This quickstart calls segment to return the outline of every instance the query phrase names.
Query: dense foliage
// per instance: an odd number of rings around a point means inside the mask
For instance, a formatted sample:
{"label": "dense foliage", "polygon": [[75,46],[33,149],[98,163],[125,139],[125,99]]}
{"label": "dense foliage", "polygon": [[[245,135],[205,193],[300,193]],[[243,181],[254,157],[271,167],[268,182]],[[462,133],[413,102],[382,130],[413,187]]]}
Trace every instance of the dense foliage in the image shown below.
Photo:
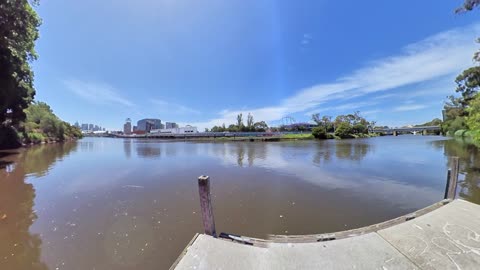
{"label": "dense foliage", "polygon": [[316,127],[312,129],[312,134],[315,138],[320,139],[327,139],[327,133],[323,127]]}
{"label": "dense foliage", "polygon": [[9,126],[14,125],[23,120],[25,117],[24,109],[32,102],[35,92],[33,85],[33,73],[29,63],[37,58],[34,47],[36,39],[39,37],[38,28],[41,22],[35,11],[27,0],[4,0],[0,2],[0,104],[0,124],[4,126]]}
{"label": "dense foliage", "polygon": [[351,138],[355,137],[362,136],[369,133],[369,130],[373,129],[375,125],[374,121],[369,122],[365,118],[361,116],[359,111],[352,114],[342,115],[337,116],[333,122],[331,116],[321,116],[317,113],[312,115],[312,119],[317,125],[317,127],[323,129],[325,134],[331,133],[333,132],[337,137],[344,138]]}
{"label": "dense foliage", "polygon": [[[457,95],[450,95],[444,107],[444,122],[442,125],[442,131],[449,135],[462,136],[466,134],[472,136],[475,142],[480,143],[480,126],[479,122],[480,118],[480,98],[478,93],[480,89],[480,66],[478,65],[480,62],[480,54],[477,50],[472,59],[478,64],[465,70],[456,78],[455,82],[457,86],[456,91]],[[480,0],[465,0],[463,6],[457,10],[457,12],[470,11],[479,6],[480,4]],[[480,39],[476,41],[480,44]]]}
{"label": "dense foliage", "polygon": [[21,130],[20,137],[23,138],[26,143],[36,143],[46,141],[63,141],[69,139],[82,137],[81,131],[68,123],[61,120],[55,115],[50,107],[45,102],[34,102],[25,110],[26,116],[25,122],[21,126]]}
{"label": "dense foliage", "polygon": [[247,117],[247,123],[248,124],[244,125],[243,118],[243,114],[241,113],[237,115],[237,123],[235,124],[230,124],[227,129],[224,123],[222,126],[216,126],[212,127],[210,131],[213,132],[265,132],[268,128],[268,126],[265,121],[255,122],[254,121],[253,115],[249,113]]}

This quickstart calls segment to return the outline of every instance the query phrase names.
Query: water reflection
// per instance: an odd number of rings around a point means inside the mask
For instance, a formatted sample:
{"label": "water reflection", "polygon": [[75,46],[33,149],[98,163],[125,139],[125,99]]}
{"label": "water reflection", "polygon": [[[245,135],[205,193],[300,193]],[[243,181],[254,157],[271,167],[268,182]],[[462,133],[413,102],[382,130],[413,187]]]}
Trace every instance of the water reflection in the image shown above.
{"label": "water reflection", "polygon": [[[459,188],[459,196],[469,201],[480,204],[480,153],[479,148],[474,145],[458,140],[447,140],[445,141],[439,141],[431,143],[433,146],[439,148],[443,148],[445,156],[455,156],[459,157],[459,166],[460,172],[464,177],[460,177]],[[452,167],[449,159],[447,162],[448,167]]]}
{"label": "water reflection", "polygon": [[140,144],[136,144],[135,148],[138,156],[142,158],[153,158],[160,157],[161,155],[161,145],[157,144],[147,143],[142,143]]}
{"label": "water reflection", "polygon": [[31,174],[42,176],[49,170],[54,162],[66,155],[75,149],[76,143],[67,143],[60,145],[53,146],[48,145],[33,147],[27,150],[20,150],[16,155],[5,157],[2,163],[16,164],[8,170],[4,169],[0,170],[0,269],[23,269],[44,270],[48,269],[45,263],[41,262],[41,240],[40,235],[31,233],[29,228],[38,218],[34,210],[35,189],[33,185],[25,182],[26,175]]}
{"label": "water reflection", "polygon": [[123,144],[125,155],[128,159],[131,157],[132,145],[132,140],[130,139],[124,139],[123,142]]}

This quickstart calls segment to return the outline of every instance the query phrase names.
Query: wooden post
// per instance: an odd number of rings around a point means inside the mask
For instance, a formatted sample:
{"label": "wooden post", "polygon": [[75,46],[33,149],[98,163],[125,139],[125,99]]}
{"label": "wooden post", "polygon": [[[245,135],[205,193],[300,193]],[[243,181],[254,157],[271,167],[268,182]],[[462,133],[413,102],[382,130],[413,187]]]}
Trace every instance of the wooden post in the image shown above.
{"label": "wooden post", "polygon": [[451,172],[448,190],[447,199],[455,199],[457,187],[459,172],[459,158],[457,157],[452,157],[451,160]]}
{"label": "wooden post", "polygon": [[449,190],[451,179],[451,169],[448,169],[447,174],[447,178],[445,190],[444,197],[444,199],[447,199],[449,194]]}
{"label": "wooden post", "polygon": [[199,195],[200,199],[200,203],[205,234],[210,235],[214,237],[218,237],[216,235],[215,224],[212,206],[211,202],[210,185],[209,176],[203,176],[203,175],[198,178]]}

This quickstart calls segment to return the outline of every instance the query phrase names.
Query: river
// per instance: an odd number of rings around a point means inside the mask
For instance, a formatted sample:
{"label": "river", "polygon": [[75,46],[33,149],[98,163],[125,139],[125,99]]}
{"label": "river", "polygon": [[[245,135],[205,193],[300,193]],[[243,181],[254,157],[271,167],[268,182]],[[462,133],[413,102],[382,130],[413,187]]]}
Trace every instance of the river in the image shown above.
{"label": "river", "polygon": [[0,269],[168,269],[195,233],[202,231],[197,185],[198,175],[210,175],[217,231],[264,238],[268,234],[304,234],[330,232],[355,228],[387,220],[416,210],[443,199],[449,156],[459,156],[461,170],[458,197],[480,204],[480,153],[476,147],[442,137],[405,135],[351,140],[260,142],[181,142],[146,140],[99,138],[86,138],[76,142],[37,146],[26,149],[0,152]]}

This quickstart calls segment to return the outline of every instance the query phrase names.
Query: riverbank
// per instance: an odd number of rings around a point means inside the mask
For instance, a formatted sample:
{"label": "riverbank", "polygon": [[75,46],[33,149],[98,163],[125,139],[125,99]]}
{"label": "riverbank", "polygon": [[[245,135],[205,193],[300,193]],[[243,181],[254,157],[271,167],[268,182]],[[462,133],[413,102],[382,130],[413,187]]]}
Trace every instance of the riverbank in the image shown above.
{"label": "riverbank", "polygon": [[64,135],[62,139],[57,138],[48,136],[43,133],[38,132],[29,134],[26,138],[23,133],[19,133],[14,129],[9,127],[5,127],[0,129],[0,150],[9,150],[16,149],[24,147],[29,147],[37,145],[46,144],[50,144],[74,141],[82,137],[72,137]]}

